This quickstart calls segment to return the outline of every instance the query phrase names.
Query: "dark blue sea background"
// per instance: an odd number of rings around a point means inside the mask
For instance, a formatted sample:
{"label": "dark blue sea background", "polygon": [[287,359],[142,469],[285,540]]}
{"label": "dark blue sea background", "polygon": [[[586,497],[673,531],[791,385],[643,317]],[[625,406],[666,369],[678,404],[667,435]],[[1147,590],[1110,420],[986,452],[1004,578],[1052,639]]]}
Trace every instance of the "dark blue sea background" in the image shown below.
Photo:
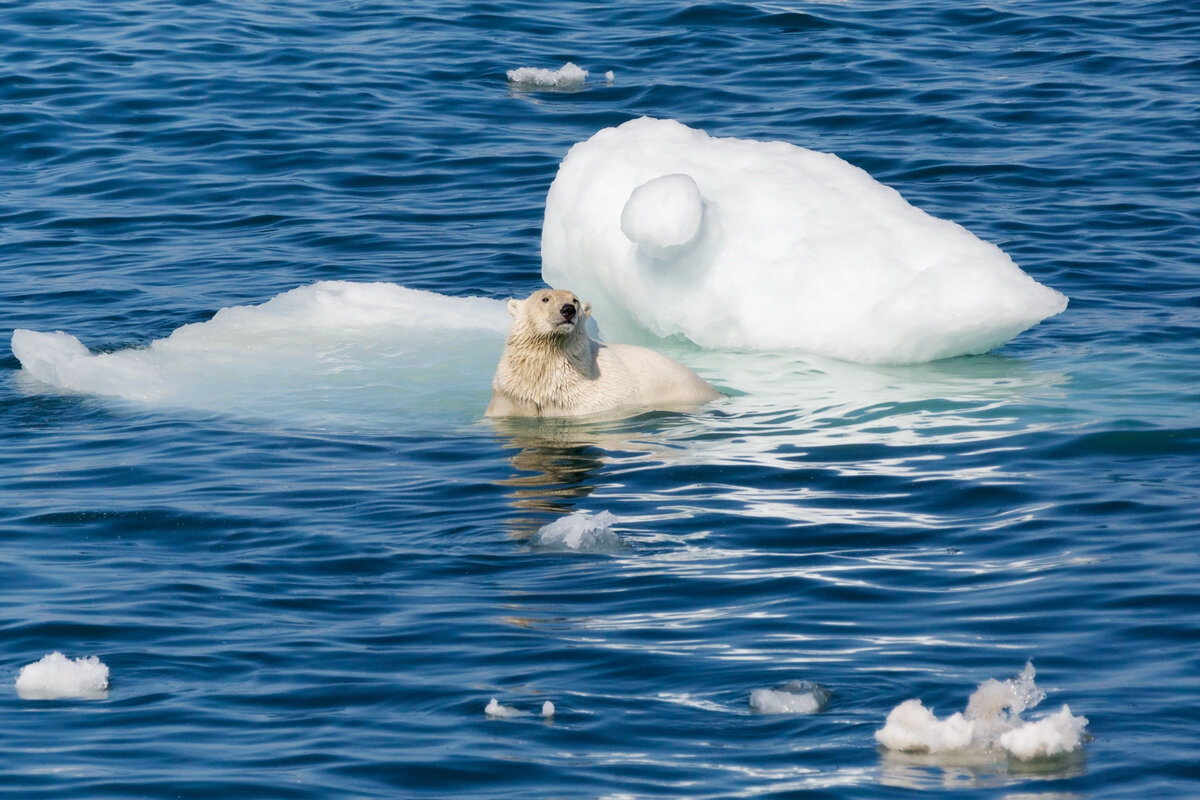
{"label": "dark blue sea background", "polygon": [[[1200,795],[1200,360],[1200,7],[1193,2],[716,2],[563,3],[298,0],[28,0],[0,3],[0,426],[0,796],[17,798],[778,797],[1184,798]],[[321,416],[286,393],[221,408],[221,394],[185,407],[62,389],[30,377],[6,345],[13,329],[70,332],[96,353],[143,347],[185,325],[319,281],[387,282],[455,297],[512,298],[542,286],[539,244],[547,191],[570,145],[640,115],[675,119],[715,135],[777,141],[837,154],[924,209],[1000,246],[1033,278],[1070,296],[1070,307],[991,354],[905,367],[812,364],[772,398],[737,397],[714,409],[593,424],[495,424],[482,420],[491,374],[451,373],[425,386],[434,410],[408,414],[385,380],[339,387]],[[946,717],[984,680],[1014,677],[1031,660],[1050,711],[1064,704],[1089,720],[1082,752],[1063,759],[980,762],[890,754],[873,738],[893,708],[912,697]],[[13,688],[20,668],[54,651],[107,664],[112,686],[101,699],[25,700]],[[534,547],[528,537],[555,518],[607,511],[624,545],[593,553]],[[751,691],[806,680],[831,691],[821,714],[753,714]],[[579,91],[541,91],[508,83],[506,70],[570,62],[591,73]],[[508,720],[484,715],[490,698],[525,712]]]}

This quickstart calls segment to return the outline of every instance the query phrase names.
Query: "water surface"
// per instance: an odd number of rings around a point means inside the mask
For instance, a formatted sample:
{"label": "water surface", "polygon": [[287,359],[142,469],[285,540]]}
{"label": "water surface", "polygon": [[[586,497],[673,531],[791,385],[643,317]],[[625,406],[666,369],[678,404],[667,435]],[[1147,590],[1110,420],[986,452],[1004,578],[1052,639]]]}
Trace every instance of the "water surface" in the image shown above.
{"label": "water surface", "polygon": [[[638,115],[673,118],[721,136],[779,140],[841,155],[925,210],[1002,247],[1033,277],[1071,297],[1069,309],[989,355],[905,367],[859,366],[794,354],[709,353],[664,343],[734,395],[706,411],[597,423],[483,422],[488,379],[482,339],[459,361],[413,369],[404,335],[314,341],[303,316],[280,328],[284,349],[249,366],[235,392],[221,370],[174,403],[59,389],[33,378],[4,352],[0,670],[11,683],[0,695],[0,793],[16,797],[558,797],[897,796],[905,789],[986,797],[1184,797],[1196,794],[1194,708],[1200,699],[1197,368],[1199,19],[1189,3],[1055,2],[966,9],[950,3],[690,3],[534,8],[510,2],[105,3],[70,0],[0,7],[0,269],[3,330],[67,331],[96,353],[142,347],[228,307],[258,304],[317,281],[386,282],[454,298],[523,296],[540,284],[539,239],[546,192],[569,146]],[[952,760],[887,753],[873,739],[891,709],[913,696],[942,716],[961,710],[977,684],[1017,674],[1032,659],[1050,711],[1065,703],[1090,721],[1083,753],[1046,762]],[[100,658],[112,671],[105,700],[23,701],[11,687],[20,668],[53,651]],[[530,545],[540,526],[577,512],[614,514],[622,547],[583,553]],[[752,713],[751,691],[806,680],[830,690],[828,708],[807,716]],[[508,84],[506,70],[569,61],[591,73],[581,91],[546,93]],[[483,714],[490,698],[528,713],[506,720]]]}

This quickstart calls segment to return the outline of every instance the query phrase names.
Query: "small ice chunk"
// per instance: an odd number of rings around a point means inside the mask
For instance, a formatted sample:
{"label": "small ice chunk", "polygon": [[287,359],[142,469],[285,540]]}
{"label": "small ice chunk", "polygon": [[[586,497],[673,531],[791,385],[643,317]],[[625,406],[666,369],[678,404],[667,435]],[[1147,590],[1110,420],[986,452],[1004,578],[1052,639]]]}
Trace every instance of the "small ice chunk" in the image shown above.
{"label": "small ice chunk", "polygon": [[540,87],[556,89],[575,89],[582,88],[586,81],[588,72],[572,62],[566,62],[559,70],[554,70],[530,67],[523,67],[506,72],[509,82],[532,87]]}
{"label": "small ice chunk", "polygon": [[938,753],[964,749],[970,746],[974,740],[976,725],[974,721],[966,719],[962,713],[956,713],[943,720],[938,718],[917,699],[908,699],[889,712],[884,728],[875,733],[876,741],[892,750]]}
{"label": "small ice chunk", "polygon": [[541,713],[544,718],[550,718],[554,716],[556,712],[555,705],[550,701],[545,701],[542,706]]}
{"label": "small ice chunk", "polygon": [[28,700],[41,700],[71,698],[92,699],[102,699],[108,694],[109,668],[95,656],[73,659],[68,658],[56,650],[38,661],[22,667],[15,682],[15,688],[21,698]]}
{"label": "small ice chunk", "polygon": [[551,549],[590,552],[610,552],[620,548],[624,542],[611,528],[619,519],[609,511],[603,511],[591,516],[585,512],[576,512],[568,516],[560,518],[542,527],[531,537],[530,542],[535,547]]}
{"label": "small ice chunk", "polygon": [[1064,704],[1059,712],[1034,722],[1027,723],[1005,733],[1000,736],[999,742],[1010,754],[1019,759],[1029,759],[1051,757],[1081,749],[1083,733],[1088,721],[1085,717],[1072,715],[1068,705]]}
{"label": "small ice chunk", "polygon": [[802,681],[794,681],[774,689],[756,689],[751,692],[750,705],[753,710],[765,714],[810,714],[824,711],[828,704],[829,691],[820,686]]}
{"label": "small ice chunk", "polygon": [[610,84],[614,82],[615,76],[613,71],[611,69],[605,73],[605,80]]}
{"label": "small ice chunk", "polygon": [[695,240],[701,228],[703,213],[703,198],[696,182],[689,174],[675,173],[655,178],[640,185],[633,190],[623,208],[620,223],[622,231],[628,239],[638,244],[643,251],[656,258],[665,260]]}
{"label": "small ice chunk", "polygon": [[1065,704],[1059,712],[1035,721],[1026,721],[1021,715],[1044,699],[1046,693],[1034,683],[1035,671],[1031,663],[1027,663],[1022,673],[1015,678],[1004,681],[990,679],[982,683],[971,696],[964,712],[957,712],[944,719],[939,719],[917,699],[908,699],[892,710],[883,728],[876,732],[875,737],[880,744],[893,750],[938,754],[971,752],[982,753],[1002,751],[1018,759],[1050,757],[1074,751],[1081,747],[1087,718],[1073,715]]}
{"label": "small ice chunk", "polygon": [[490,717],[495,718],[509,718],[521,715],[522,712],[514,707],[501,705],[495,698],[491,698],[485,709],[485,714]]}

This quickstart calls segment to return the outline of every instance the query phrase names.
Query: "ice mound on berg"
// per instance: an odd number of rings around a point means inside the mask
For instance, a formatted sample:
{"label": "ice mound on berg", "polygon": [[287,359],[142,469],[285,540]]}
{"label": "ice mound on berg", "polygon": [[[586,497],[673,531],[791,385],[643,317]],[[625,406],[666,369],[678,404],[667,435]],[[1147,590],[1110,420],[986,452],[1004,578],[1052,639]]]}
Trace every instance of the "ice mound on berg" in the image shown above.
{"label": "ice mound on berg", "polygon": [[680,335],[703,347],[716,349],[797,350],[865,363],[913,363],[988,351],[1066,307],[1067,298],[1028,277],[1004,252],[952,222],[937,219],[907,203],[898,192],[837,157],[784,143],[713,137],[675,121],[643,118],[601,131],[570,149],[548,193],[542,239],[543,277],[551,286],[571,289],[592,303],[594,315],[608,339],[633,341]]}
{"label": "ice mound on berg", "polygon": [[1072,715],[1066,703],[1059,711],[1035,721],[1025,721],[1021,714],[1040,703],[1046,694],[1034,683],[1035,669],[1028,662],[1020,676],[1003,682],[990,679],[981,684],[969,699],[966,710],[940,720],[917,699],[906,700],[889,713],[885,726],[876,732],[875,739],[890,750],[936,754],[970,755],[999,751],[1023,760],[1058,756],[1080,750],[1087,721],[1085,717]]}
{"label": "ice mound on berg", "polygon": [[463,420],[476,419],[490,393],[488,377],[493,372],[511,320],[502,301],[476,297],[453,297],[386,283],[326,281],[287,291],[261,304],[223,308],[208,321],[185,325],[146,346],[93,354],[72,334],[15,330],[11,347],[27,376],[63,390],[116,397],[156,405],[181,407],[321,425],[395,427],[408,423],[425,425],[455,416]]}
{"label": "ice mound on berg", "polygon": [[96,656],[71,659],[56,651],[47,655],[40,660],[22,667],[15,682],[15,689],[21,698],[27,700],[47,700],[73,698],[88,699],[102,699],[108,694],[109,670]]}

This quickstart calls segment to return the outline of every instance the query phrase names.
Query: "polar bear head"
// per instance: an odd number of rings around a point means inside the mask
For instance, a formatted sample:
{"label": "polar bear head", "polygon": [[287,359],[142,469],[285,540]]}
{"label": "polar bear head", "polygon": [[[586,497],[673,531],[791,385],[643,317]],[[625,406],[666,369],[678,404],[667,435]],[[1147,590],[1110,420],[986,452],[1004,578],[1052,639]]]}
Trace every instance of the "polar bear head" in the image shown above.
{"label": "polar bear head", "polygon": [[508,301],[508,310],[515,320],[513,329],[527,335],[546,338],[559,337],[569,337],[584,330],[582,322],[590,315],[591,307],[589,303],[581,302],[573,292],[562,290],[544,289],[536,291],[523,300],[512,299]]}

